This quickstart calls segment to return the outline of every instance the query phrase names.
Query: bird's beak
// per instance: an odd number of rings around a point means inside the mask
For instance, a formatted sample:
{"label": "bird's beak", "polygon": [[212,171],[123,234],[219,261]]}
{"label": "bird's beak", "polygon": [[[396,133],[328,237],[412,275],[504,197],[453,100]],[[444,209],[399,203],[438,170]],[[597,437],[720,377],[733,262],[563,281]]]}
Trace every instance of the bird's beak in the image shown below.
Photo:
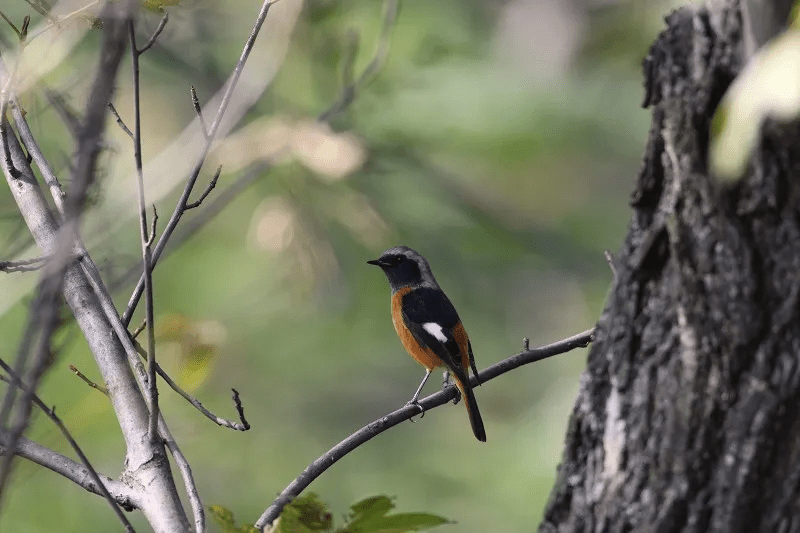
{"label": "bird's beak", "polygon": [[373,265],[381,267],[387,266],[386,264],[379,259],[375,259],[377,260],[371,260],[367,261],[367,263]]}

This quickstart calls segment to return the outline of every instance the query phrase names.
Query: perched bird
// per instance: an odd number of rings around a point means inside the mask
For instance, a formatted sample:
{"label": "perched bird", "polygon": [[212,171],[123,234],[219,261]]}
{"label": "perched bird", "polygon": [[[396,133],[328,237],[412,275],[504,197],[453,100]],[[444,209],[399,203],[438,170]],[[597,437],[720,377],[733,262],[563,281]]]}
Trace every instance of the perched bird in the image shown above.
{"label": "perched bird", "polygon": [[412,357],[426,368],[426,373],[417,390],[408,404],[416,404],[421,391],[433,369],[443,366],[451,374],[464,399],[474,435],[479,441],[486,442],[486,436],[482,419],[469,380],[469,368],[477,377],[477,372],[469,338],[454,307],[436,281],[426,259],[420,254],[405,246],[396,246],[385,251],[380,258],[367,263],[381,267],[388,279],[391,289],[391,314],[395,329],[404,347]]}

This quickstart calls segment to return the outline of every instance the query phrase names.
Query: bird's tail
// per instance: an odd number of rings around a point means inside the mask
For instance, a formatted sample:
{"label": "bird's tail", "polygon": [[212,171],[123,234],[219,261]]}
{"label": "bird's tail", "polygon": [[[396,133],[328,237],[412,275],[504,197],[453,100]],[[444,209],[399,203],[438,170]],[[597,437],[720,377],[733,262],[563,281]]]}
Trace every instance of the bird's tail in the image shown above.
{"label": "bird's tail", "polygon": [[476,438],[482,442],[486,442],[486,435],[483,422],[480,413],[475,396],[469,383],[468,376],[459,376],[454,374],[454,380],[464,399],[464,403],[466,407],[473,432]]}

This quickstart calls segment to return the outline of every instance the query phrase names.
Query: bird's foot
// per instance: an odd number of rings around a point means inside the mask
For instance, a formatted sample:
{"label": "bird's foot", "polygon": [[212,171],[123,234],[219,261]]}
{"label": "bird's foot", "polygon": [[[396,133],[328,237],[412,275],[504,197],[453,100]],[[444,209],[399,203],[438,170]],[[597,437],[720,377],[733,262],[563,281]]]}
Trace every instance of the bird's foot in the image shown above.
{"label": "bird's foot", "polygon": [[[414,406],[420,410],[420,413],[419,417],[423,419],[425,412],[425,410],[419,402],[414,398],[406,403],[405,405],[408,406]],[[412,423],[416,421],[414,419],[413,417],[409,419]]]}
{"label": "bird's foot", "polygon": [[461,393],[458,388],[454,385],[453,384],[453,388],[455,389],[455,396],[452,401],[453,405],[457,405],[459,402],[461,398]]}

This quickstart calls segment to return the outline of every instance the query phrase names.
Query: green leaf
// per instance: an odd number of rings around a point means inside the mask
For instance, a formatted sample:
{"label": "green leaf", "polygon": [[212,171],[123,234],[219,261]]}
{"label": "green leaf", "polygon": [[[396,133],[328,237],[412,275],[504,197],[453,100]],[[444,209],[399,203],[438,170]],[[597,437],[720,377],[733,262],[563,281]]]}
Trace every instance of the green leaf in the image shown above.
{"label": "green leaf", "polygon": [[222,529],[223,533],[259,533],[257,529],[251,525],[247,525],[237,526],[235,520],[234,516],[232,511],[220,505],[211,505],[207,507],[212,518],[217,524]]}
{"label": "green leaf", "polygon": [[332,517],[325,504],[321,502],[315,493],[308,493],[298,497],[284,508],[276,528],[276,533],[311,533],[329,531],[332,526]]}
{"label": "green leaf", "polygon": [[422,530],[448,523],[447,519],[436,515],[424,513],[403,513],[391,515],[386,514],[393,509],[394,505],[389,497],[382,495],[365,499],[351,506],[351,512],[348,524],[337,530],[337,533],[403,533]]}

